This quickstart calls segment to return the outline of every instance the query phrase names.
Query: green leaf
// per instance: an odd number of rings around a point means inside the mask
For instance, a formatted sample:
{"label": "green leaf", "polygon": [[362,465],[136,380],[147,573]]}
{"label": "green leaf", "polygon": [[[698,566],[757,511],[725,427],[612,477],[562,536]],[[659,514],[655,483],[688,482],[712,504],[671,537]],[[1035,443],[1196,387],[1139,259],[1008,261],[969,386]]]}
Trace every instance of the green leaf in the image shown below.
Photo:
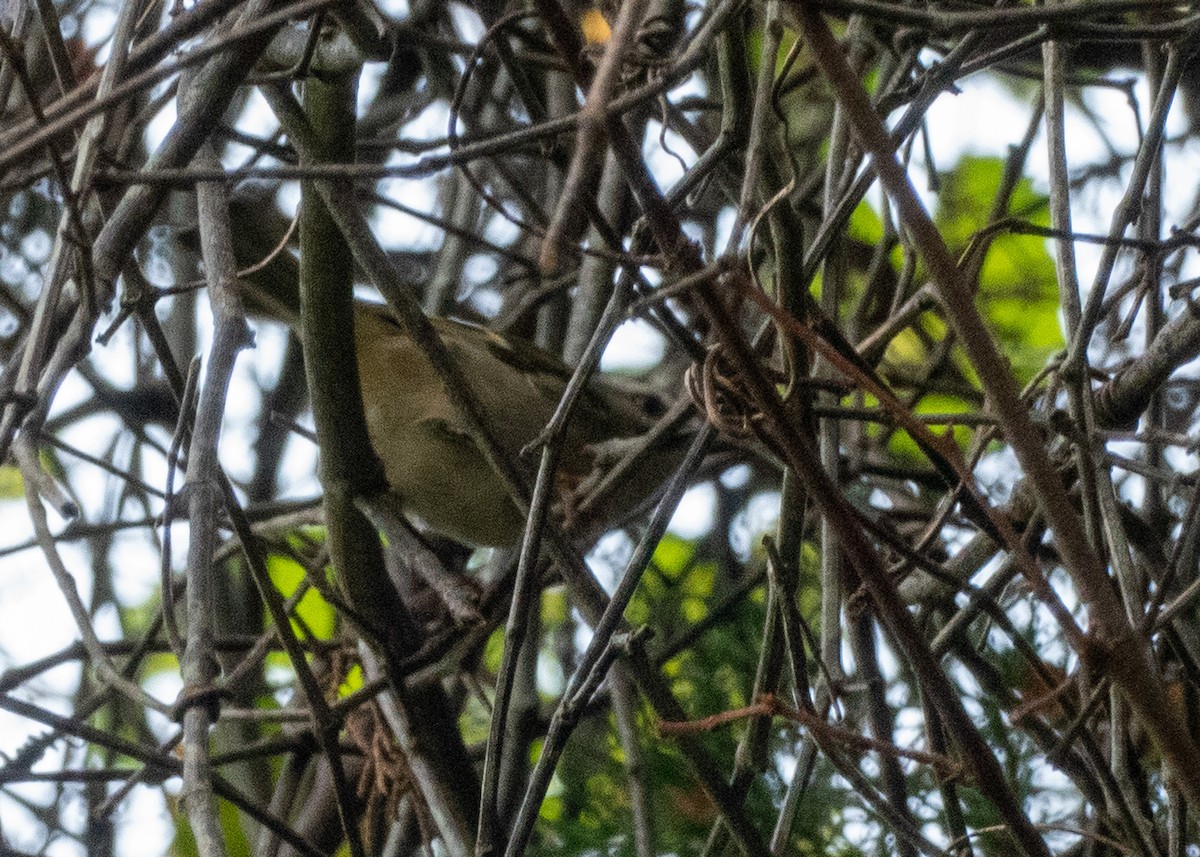
{"label": "green leaf", "polygon": [[[336,612],[315,588],[309,588],[293,612],[295,617],[293,624],[297,632],[303,634],[303,628],[307,628],[317,639],[324,640],[332,639],[336,625]],[[278,554],[270,554],[267,563],[268,572],[274,584],[284,598],[290,597],[305,578],[305,570],[299,563],[289,557]]]}
{"label": "green leaf", "polygon": [[13,465],[0,465],[0,499],[16,500],[24,497],[24,482],[19,470]]}
{"label": "green leaf", "polygon": [[[1059,297],[1054,264],[1046,240],[1041,236],[982,232],[992,225],[993,210],[1004,172],[1004,162],[996,157],[964,156],[944,178],[934,219],[953,253],[966,254],[968,260],[981,251],[984,255],[979,274],[977,302],[995,333],[1020,382],[1026,382],[1043,367],[1050,356],[1065,345],[1058,315]],[[1049,214],[1045,198],[1034,191],[1030,180],[1021,178],[1001,217],[1012,217],[1041,227],[1049,224]]]}

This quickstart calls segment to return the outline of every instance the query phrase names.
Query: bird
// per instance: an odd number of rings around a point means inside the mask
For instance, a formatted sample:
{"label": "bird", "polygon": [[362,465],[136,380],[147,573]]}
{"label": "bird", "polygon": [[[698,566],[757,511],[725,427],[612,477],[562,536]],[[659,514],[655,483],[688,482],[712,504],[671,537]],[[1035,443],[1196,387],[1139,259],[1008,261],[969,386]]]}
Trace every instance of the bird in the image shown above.
{"label": "bird", "polygon": [[[436,369],[385,305],[357,301],[354,308],[355,347],[368,434],[383,464],[387,482],[400,499],[402,507],[437,532],[472,546],[501,546],[516,543],[523,531],[526,519],[468,431],[467,423],[454,407]],[[505,454],[518,463],[550,421],[570,379],[570,370],[561,360],[527,342],[473,324],[435,317],[432,324],[466,381],[488,428]],[[585,486],[652,426],[665,409],[656,395],[601,378],[588,383],[567,426],[562,459],[555,483],[559,511],[569,519],[582,501]],[[585,529],[614,522],[641,507],[681,458],[685,443],[681,436],[669,436],[654,446],[607,500],[602,500],[581,524]]]}
{"label": "bird", "polygon": [[[494,471],[452,403],[437,370],[386,305],[356,297],[353,310],[355,352],[368,435],[382,463],[388,485],[405,512],[433,532],[472,547],[501,547],[516,544],[524,531],[525,518],[501,476]],[[599,372],[584,388],[568,423],[555,483],[556,513],[585,539],[628,521],[648,503],[682,459],[693,431],[673,424],[643,445],[640,441],[669,409],[660,394],[629,379],[612,379]],[[572,371],[559,357],[528,342],[466,321],[436,317],[430,321],[468,385],[490,434],[509,458],[523,465],[532,486],[533,464],[527,449],[545,430],[567,386]],[[239,290],[251,315],[279,320],[299,330],[299,263],[288,251],[267,255],[282,233],[264,212],[262,200],[235,199],[230,204],[235,255],[247,271],[239,280]],[[603,473],[636,444],[646,447],[614,486],[597,490]]]}

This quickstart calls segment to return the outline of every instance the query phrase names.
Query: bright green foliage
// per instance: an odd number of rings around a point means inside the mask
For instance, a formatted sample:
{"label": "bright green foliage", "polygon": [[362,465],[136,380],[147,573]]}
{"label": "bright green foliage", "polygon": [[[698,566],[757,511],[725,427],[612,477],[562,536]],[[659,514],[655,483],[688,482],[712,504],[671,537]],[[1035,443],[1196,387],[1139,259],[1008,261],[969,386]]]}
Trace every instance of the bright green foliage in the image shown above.
{"label": "bright green foliage", "polygon": [[[252,854],[250,844],[243,831],[238,811],[233,805],[225,801],[218,801],[219,819],[228,857],[242,857]],[[190,825],[178,822],[175,826],[176,835],[168,853],[170,857],[197,857],[198,853],[196,844]],[[173,810],[179,818],[185,817],[182,805],[175,799]]]}
{"label": "bright green foliage", "polygon": [[[943,176],[934,218],[951,251],[967,258],[980,251],[980,241],[986,251],[977,282],[979,304],[1010,361],[1019,381],[1028,381],[1064,343],[1058,314],[1059,298],[1054,265],[1045,237],[1000,231],[989,239],[979,232],[989,227],[996,216],[993,209],[1006,165],[999,159],[965,155],[953,169]],[[1020,222],[1046,228],[1050,222],[1045,198],[1034,192],[1030,180],[1022,177],[999,219],[1012,218]]]}
{"label": "bright green foliage", "polygon": [[13,465],[1,465],[0,470],[0,499],[18,499],[24,496],[24,483],[19,470]]}
{"label": "bright green foliage", "polygon": [[878,213],[868,202],[862,201],[852,212],[846,231],[849,238],[869,245],[873,245],[882,240],[884,233],[883,223]]}
{"label": "bright green foliage", "polygon": [[[332,638],[336,623],[336,613],[315,588],[310,588],[304,595],[292,614],[293,625],[301,636],[308,635],[320,640],[328,640]],[[273,582],[285,599],[290,597],[305,578],[304,568],[294,560],[277,554],[272,554],[268,559],[268,571]]]}

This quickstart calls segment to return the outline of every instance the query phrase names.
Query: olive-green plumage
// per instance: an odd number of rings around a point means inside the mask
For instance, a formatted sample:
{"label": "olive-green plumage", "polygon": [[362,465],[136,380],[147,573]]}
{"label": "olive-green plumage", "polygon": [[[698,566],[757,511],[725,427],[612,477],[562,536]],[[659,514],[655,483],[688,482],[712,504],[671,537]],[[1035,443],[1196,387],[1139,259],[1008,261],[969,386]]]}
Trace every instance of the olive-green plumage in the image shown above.
{"label": "olive-green plumage", "polygon": [[[465,423],[454,408],[433,365],[384,305],[358,301],[355,305],[355,348],[370,440],[383,463],[387,480],[406,510],[439,532],[474,546],[510,545],[519,541],[525,522],[500,476],[494,472],[468,434]],[[571,374],[560,359],[532,345],[471,324],[445,319],[432,319],[435,328],[468,384],[490,431],[509,456],[524,463],[532,481],[535,458],[520,458],[521,451],[544,430],[559,402]],[[583,480],[610,464],[620,440],[644,434],[663,407],[655,397],[597,376],[588,385],[572,413],[556,486],[557,511],[571,519],[580,499],[575,493]],[[585,520],[572,520],[590,532],[623,520],[643,505],[682,458],[686,439],[678,436],[659,442],[619,485],[588,512]],[[285,252],[254,268],[244,281],[246,304],[255,312],[298,325],[298,267],[295,257]],[[242,264],[250,265],[268,256],[286,227],[272,221],[273,210],[239,201],[231,205],[235,251]]]}
{"label": "olive-green plumage", "polygon": [[[387,479],[408,509],[438,531],[473,545],[500,545],[516,542],[525,522],[503,484],[469,436],[466,425],[452,405],[434,367],[384,306],[358,303],[355,315],[355,337],[363,399],[371,441],[383,462]],[[444,319],[433,319],[434,326],[464,376],[491,431],[508,455],[516,459],[548,424],[570,376],[562,362],[528,344],[500,336],[481,327]],[[596,454],[614,439],[638,435],[649,427],[649,416],[638,412],[641,397],[613,388],[600,379],[589,385],[572,416],[557,487],[568,493],[592,472]],[[653,487],[649,485],[636,492],[642,496],[621,498],[627,509],[645,499]]]}

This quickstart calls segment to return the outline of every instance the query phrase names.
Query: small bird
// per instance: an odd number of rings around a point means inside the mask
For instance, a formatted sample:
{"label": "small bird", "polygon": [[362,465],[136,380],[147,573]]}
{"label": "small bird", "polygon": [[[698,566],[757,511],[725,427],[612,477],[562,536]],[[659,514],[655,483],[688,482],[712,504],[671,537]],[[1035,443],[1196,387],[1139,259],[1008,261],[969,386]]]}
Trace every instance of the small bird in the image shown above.
{"label": "small bird", "polygon": [[[506,489],[468,433],[466,424],[451,402],[434,367],[385,306],[358,301],[355,307],[355,345],[368,431],[389,483],[405,507],[436,531],[473,546],[510,545],[519,539],[526,521]],[[571,376],[562,361],[528,343],[473,325],[447,319],[433,319],[434,327],[465,378],[489,428],[506,454],[516,460],[547,426]],[[569,423],[556,485],[560,511],[570,520],[588,481],[616,459],[622,449],[647,431],[665,408],[654,395],[614,384],[601,377],[591,381],[581,397]],[[655,443],[614,492],[589,512],[584,528],[614,523],[638,510],[681,459],[685,442],[677,434]]]}
{"label": "small bird", "polygon": [[[434,531],[471,546],[506,546],[519,541],[526,521],[500,478],[471,438],[464,420],[454,407],[434,366],[385,305],[356,300],[354,314],[356,354],[368,432],[389,484],[404,508]],[[646,505],[683,457],[689,438],[685,428],[661,431],[613,486],[594,491],[602,475],[646,434],[667,409],[661,398],[639,385],[597,376],[584,388],[569,421],[555,487],[557,512],[581,535],[592,536],[627,520]],[[559,358],[527,342],[464,322],[434,317],[431,322],[465,378],[493,437],[512,460],[523,462],[533,484],[534,462],[521,454],[546,428],[565,390],[572,372]],[[268,256],[284,229],[274,229],[261,204],[243,199],[232,202],[233,242],[240,264],[252,266],[240,284],[250,311],[299,327],[298,262],[287,251]],[[253,265],[267,256],[266,265]]]}

